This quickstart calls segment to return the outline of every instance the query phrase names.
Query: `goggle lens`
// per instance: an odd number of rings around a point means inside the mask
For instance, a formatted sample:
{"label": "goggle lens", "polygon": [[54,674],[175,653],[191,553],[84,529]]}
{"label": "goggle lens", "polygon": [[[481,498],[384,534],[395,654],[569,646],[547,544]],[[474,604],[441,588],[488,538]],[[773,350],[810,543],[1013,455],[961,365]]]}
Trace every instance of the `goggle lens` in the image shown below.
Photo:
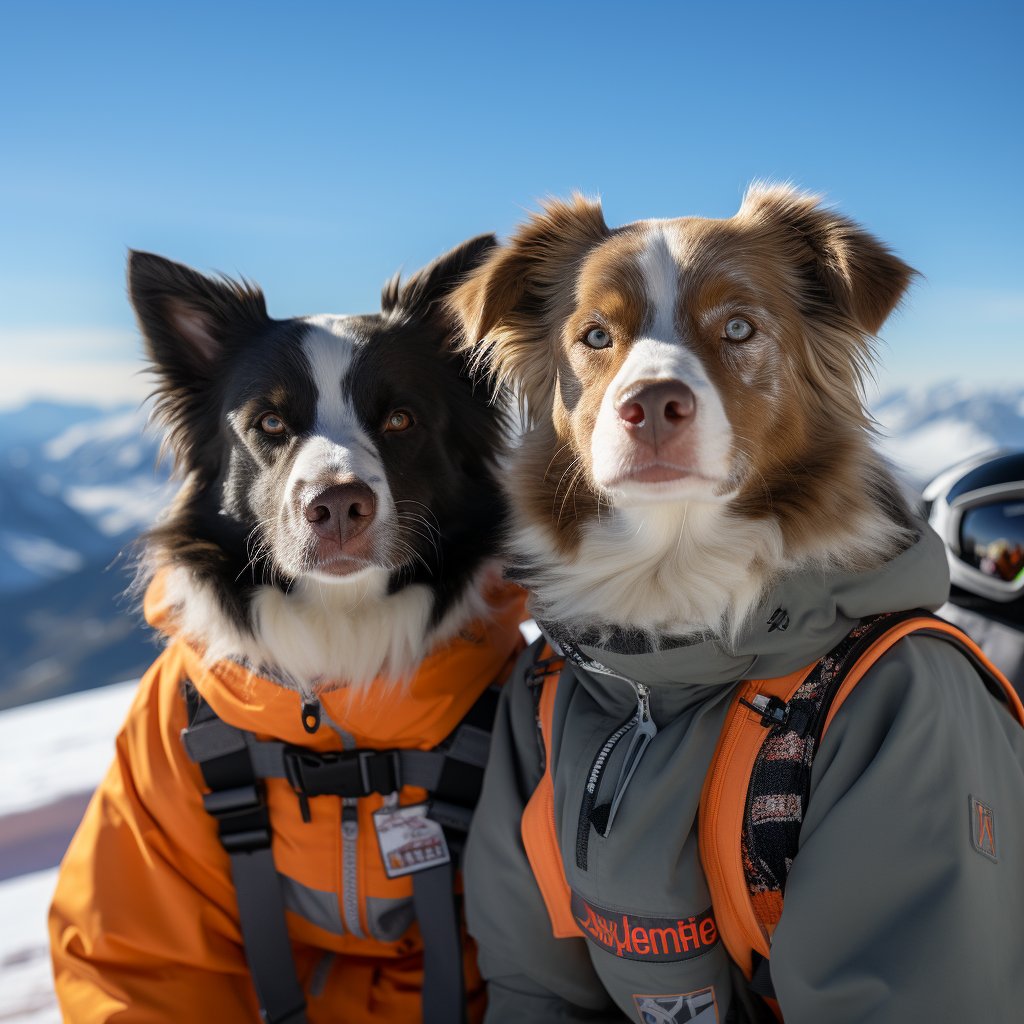
{"label": "goggle lens", "polygon": [[960,548],[962,560],[987,575],[1008,582],[1024,579],[1024,500],[1019,499],[972,507],[964,511],[960,524]]}

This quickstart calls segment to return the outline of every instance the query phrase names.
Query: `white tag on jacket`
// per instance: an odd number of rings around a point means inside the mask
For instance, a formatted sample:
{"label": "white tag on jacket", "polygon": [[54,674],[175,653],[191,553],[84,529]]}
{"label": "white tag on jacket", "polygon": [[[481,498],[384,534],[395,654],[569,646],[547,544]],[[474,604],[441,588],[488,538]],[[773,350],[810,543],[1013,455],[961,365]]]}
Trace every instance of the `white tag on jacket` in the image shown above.
{"label": "white tag on jacket", "polygon": [[374,812],[373,817],[386,874],[391,879],[421,871],[450,861],[450,854],[441,825],[427,817],[427,803],[401,807],[384,808]]}

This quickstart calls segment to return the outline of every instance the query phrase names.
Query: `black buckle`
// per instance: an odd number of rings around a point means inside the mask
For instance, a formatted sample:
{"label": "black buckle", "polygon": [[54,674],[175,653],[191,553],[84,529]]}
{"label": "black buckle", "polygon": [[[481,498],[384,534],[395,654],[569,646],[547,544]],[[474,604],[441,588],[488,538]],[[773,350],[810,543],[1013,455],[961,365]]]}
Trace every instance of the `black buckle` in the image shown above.
{"label": "black buckle", "polygon": [[217,820],[220,841],[229,854],[250,852],[271,847],[271,834],[268,811],[263,796],[262,787],[258,782],[228,789],[211,791],[203,796],[203,804],[207,812]]}
{"label": "black buckle", "polygon": [[284,759],[286,776],[295,791],[302,797],[329,795],[345,797],[364,797],[372,793],[388,794],[397,791],[402,786],[400,755],[398,750],[383,751],[365,750],[320,753],[298,748],[290,748],[285,751]]}
{"label": "black buckle", "polygon": [[790,712],[790,705],[775,696],[769,696],[763,707],[759,707],[755,704],[743,698],[739,698],[739,703],[761,716],[761,725],[766,728],[786,725],[788,721]]}
{"label": "black buckle", "polygon": [[402,787],[402,780],[400,754],[399,750],[381,751],[358,751],[363,779],[370,791],[385,795],[396,792]]}

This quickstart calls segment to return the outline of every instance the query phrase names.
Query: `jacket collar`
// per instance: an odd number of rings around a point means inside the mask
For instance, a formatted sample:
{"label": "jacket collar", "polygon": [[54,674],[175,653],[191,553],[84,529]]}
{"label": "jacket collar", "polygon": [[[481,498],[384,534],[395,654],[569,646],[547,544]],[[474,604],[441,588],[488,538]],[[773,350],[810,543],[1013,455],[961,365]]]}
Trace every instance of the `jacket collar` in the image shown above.
{"label": "jacket collar", "polygon": [[301,716],[303,697],[297,692],[259,674],[235,660],[207,662],[201,649],[174,633],[172,614],[163,603],[159,576],[146,594],[146,620],[172,637],[169,654],[181,660],[183,672],[219,717],[231,725],[271,738],[316,749],[332,749],[342,745],[431,749],[451,733],[487,686],[502,677],[507,662],[523,645],[518,627],[524,616],[524,593],[517,586],[502,583],[486,595],[493,614],[486,620],[474,622],[449,641],[432,650],[408,680],[380,677],[360,689],[340,688],[320,694],[324,722],[315,734],[306,733]]}
{"label": "jacket collar", "polygon": [[[863,616],[920,607],[936,610],[945,600],[949,586],[948,569],[941,539],[922,522],[917,542],[880,568],[864,573],[830,573],[821,569],[808,569],[785,576],[775,583],[733,639],[702,635],[685,638],[664,638],[659,650],[652,650],[648,637],[617,629],[602,638],[595,635],[570,637],[585,656],[630,679],[650,686],[662,706],[666,703],[673,709],[707,697],[707,687],[723,687],[744,679],[777,677],[790,673],[824,656]],[[567,638],[557,623],[544,625],[546,634],[556,643]],[[588,688],[607,694],[609,681],[590,677]],[[695,687],[703,689],[705,695],[683,692]]]}

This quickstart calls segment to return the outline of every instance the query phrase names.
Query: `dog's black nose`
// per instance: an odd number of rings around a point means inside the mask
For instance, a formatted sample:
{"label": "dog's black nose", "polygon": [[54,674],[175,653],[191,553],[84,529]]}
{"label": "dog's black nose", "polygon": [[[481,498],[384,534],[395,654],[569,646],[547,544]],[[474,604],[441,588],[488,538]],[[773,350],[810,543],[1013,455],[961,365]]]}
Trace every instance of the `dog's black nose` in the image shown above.
{"label": "dog's black nose", "polygon": [[304,512],[314,531],[322,538],[337,541],[342,544],[364,532],[375,516],[376,505],[374,493],[369,486],[361,481],[353,481],[327,488],[306,505]]}
{"label": "dog's black nose", "polygon": [[656,447],[661,442],[692,421],[696,411],[696,398],[691,388],[680,380],[662,380],[631,387],[620,397],[616,407],[617,413],[633,436]]}

